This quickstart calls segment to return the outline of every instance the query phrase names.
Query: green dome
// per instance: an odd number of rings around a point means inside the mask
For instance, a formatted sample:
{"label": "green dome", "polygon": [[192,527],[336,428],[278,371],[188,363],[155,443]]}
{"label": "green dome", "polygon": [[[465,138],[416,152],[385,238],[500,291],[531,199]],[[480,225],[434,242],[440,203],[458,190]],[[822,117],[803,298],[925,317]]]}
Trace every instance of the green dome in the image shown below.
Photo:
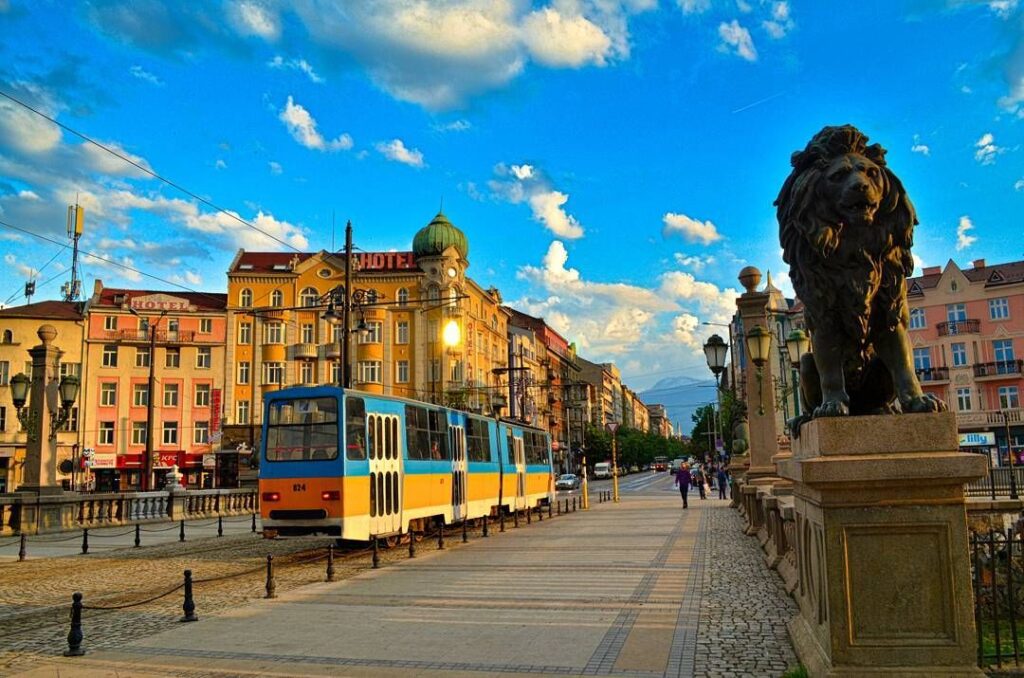
{"label": "green dome", "polygon": [[439,212],[428,225],[417,232],[413,241],[413,250],[416,256],[428,256],[442,254],[448,247],[455,247],[463,259],[468,259],[468,242],[464,233],[449,221],[443,213]]}

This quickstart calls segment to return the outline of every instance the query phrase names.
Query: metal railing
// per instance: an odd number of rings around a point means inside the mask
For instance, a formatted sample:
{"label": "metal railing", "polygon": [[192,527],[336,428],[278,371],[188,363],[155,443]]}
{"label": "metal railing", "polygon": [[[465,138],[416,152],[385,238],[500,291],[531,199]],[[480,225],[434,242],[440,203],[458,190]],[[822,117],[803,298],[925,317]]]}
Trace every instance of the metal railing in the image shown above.
{"label": "metal railing", "polygon": [[[191,330],[156,330],[155,335],[155,340],[157,344],[176,343],[189,343],[206,340],[211,342],[215,341],[213,334],[203,335]],[[124,329],[112,331],[106,331],[103,337],[107,340],[147,343],[151,340],[149,330],[143,329]]]}
{"label": "metal railing", "polygon": [[920,368],[915,370],[919,380],[924,382],[949,381],[949,367],[931,367],[929,368]]}
{"label": "metal railing", "polygon": [[1018,531],[1008,530],[1004,532],[993,531],[986,534],[975,533],[971,535],[970,550],[978,651],[977,660],[979,667],[986,668],[992,667],[1001,668],[1005,665],[1022,666],[1021,657],[1024,652],[1024,541]]}
{"label": "metal railing", "polygon": [[966,319],[964,320],[948,321],[939,323],[936,325],[939,336],[953,336],[970,333],[974,334],[980,332],[980,320],[976,319]]}
{"label": "metal railing", "polygon": [[[992,499],[1005,498],[1010,498],[1012,494],[1011,469],[1007,467],[991,467],[987,475],[965,485],[965,494],[969,497],[988,497]],[[1016,465],[1013,469],[1016,489],[1019,496],[1024,496],[1024,468]]]}
{"label": "metal railing", "polygon": [[1020,375],[1024,370],[1024,360],[1014,360],[998,361],[982,363],[977,363],[973,367],[975,377],[988,377],[1010,375]]}

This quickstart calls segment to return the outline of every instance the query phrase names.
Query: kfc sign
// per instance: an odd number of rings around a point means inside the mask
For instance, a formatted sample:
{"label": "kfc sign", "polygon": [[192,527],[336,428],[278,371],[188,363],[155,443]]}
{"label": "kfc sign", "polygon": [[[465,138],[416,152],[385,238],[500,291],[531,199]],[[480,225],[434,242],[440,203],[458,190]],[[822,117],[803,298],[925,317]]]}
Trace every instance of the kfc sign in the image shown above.
{"label": "kfc sign", "polygon": [[155,294],[145,296],[135,297],[130,300],[130,309],[138,311],[161,311],[188,312],[194,310],[189,301],[185,299],[165,294]]}

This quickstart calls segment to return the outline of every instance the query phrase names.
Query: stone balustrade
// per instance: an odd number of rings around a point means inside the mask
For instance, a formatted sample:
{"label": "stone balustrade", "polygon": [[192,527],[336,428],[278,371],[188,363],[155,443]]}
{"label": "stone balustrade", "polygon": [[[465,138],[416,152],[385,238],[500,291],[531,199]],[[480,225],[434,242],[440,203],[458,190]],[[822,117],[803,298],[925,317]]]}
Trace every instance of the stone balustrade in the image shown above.
{"label": "stone balustrade", "polygon": [[258,493],[254,488],[227,489],[83,494],[73,493],[61,493],[50,495],[37,495],[33,493],[16,493],[0,494],[0,537],[22,533],[30,534],[54,532],[83,528],[114,526],[134,523],[249,514],[258,510]]}

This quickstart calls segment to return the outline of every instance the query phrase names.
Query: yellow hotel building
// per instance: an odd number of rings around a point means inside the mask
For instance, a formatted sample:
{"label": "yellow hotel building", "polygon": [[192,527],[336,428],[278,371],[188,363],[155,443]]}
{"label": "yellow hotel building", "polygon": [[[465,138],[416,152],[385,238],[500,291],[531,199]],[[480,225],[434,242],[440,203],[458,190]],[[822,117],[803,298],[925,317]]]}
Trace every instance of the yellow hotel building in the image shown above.
{"label": "yellow hotel building", "polygon": [[[504,391],[507,375],[493,370],[507,366],[509,312],[502,308],[498,289],[482,287],[466,275],[469,249],[465,234],[440,213],[414,236],[412,252],[361,252],[353,255],[352,290],[357,299],[376,301],[352,304],[349,357],[355,389],[490,412],[490,395]],[[240,249],[228,270],[228,333],[226,362],[233,372],[225,378],[225,446],[257,445],[263,395],[284,386],[334,384],[341,382],[341,326],[325,320],[331,292],[344,285],[346,256],[334,253],[248,252]]]}

